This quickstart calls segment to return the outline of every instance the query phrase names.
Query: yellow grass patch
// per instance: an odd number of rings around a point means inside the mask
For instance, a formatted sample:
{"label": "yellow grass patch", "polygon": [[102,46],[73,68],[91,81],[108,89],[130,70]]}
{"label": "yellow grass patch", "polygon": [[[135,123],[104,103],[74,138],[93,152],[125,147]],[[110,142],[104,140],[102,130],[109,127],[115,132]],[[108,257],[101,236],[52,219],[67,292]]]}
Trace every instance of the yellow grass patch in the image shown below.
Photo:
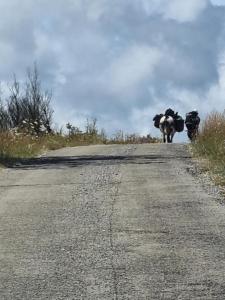
{"label": "yellow grass patch", "polygon": [[194,154],[200,158],[204,158],[207,162],[209,170],[212,172],[212,176],[215,182],[220,185],[225,185],[225,113],[213,112],[208,115],[202,125],[199,136],[195,144],[193,144],[193,150]]}

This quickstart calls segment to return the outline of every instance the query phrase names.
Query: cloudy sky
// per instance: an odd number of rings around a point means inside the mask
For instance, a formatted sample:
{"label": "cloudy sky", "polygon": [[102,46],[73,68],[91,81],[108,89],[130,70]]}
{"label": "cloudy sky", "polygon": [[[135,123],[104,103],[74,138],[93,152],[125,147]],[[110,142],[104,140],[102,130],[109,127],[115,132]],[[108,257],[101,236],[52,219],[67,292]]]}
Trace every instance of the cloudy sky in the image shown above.
{"label": "cloudy sky", "polygon": [[3,90],[11,80],[13,72],[17,74],[18,79],[23,80],[27,67],[36,62],[44,86],[53,90],[55,117],[56,122],[61,126],[69,121],[78,126],[83,126],[87,117],[97,117],[99,125],[111,133],[119,129],[129,132],[136,132],[141,134],[156,133],[152,126],[152,118],[155,113],[164,111],[169,106],[182,114],[195,108],[199,110],[202,116],[213,109],[224,110],[225,106],[225,5],[225,0],[83,0],[0,0],[0,79]]}

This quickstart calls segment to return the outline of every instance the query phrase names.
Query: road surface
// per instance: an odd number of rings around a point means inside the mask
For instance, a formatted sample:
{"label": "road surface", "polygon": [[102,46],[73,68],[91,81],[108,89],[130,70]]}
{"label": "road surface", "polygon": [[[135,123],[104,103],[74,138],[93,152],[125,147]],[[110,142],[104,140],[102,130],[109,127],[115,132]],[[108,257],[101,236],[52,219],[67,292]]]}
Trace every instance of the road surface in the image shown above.
{"label": "road surface", "polygon": [[29,299],[114,299],[150,299],[204,299],[225,299],[225,206],[219,204],[213,196],[208,195],[196,179],[187,171],[190,159],[185,145],[143,144],[145,145],[115,145],[68,148],[51,152],[45,157],[25,161],[11,168],[0,171],[0,299]]}

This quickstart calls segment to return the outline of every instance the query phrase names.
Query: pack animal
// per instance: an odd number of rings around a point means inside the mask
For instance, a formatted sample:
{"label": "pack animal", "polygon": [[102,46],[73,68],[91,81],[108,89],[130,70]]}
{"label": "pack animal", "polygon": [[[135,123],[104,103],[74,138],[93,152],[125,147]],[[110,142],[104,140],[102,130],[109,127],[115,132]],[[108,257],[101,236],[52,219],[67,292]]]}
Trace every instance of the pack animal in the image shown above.
{"label": "pack animal", "polygon": [[172,116],[164,115],[160,120],[159,124],[159,128],[163,135],[163,142],[166,143],[171,143],[173,142],[173,138],[176,132],[175,125],[175,121],[173,117]]}

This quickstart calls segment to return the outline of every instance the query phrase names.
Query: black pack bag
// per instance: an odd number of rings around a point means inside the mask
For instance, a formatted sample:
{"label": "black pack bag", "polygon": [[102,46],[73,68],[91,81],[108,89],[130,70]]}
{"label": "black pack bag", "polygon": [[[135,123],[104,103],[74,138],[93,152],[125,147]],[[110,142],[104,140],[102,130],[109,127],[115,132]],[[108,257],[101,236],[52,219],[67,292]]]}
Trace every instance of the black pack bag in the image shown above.
{"label": "black pack bag", "polygon": [[171,108],[167,109],[165,112],[165,116],[169,116],[174,117],[175,113]]}
{"label": "black pack bag", "polygon": [[156,127],[157,128],[159,128],[160,120],[163,116],[163,114],[158,114],[156,115],[155,116],[153,119],[155,128]]}
{"label": "black pack bag", "polygon": [[175,119],[175,130],[178,132],[182,132],[184,129],[184,120],[181,116],[177,115]]}
{"label": "black pack bag", "polygon": [[197,127],[200,123],[200,119],[198,115],[194,112],[189,112],[191,113],[186,114],[186,118],[185,121],[186,127],[190,130],[196,128],[196,125]]}

